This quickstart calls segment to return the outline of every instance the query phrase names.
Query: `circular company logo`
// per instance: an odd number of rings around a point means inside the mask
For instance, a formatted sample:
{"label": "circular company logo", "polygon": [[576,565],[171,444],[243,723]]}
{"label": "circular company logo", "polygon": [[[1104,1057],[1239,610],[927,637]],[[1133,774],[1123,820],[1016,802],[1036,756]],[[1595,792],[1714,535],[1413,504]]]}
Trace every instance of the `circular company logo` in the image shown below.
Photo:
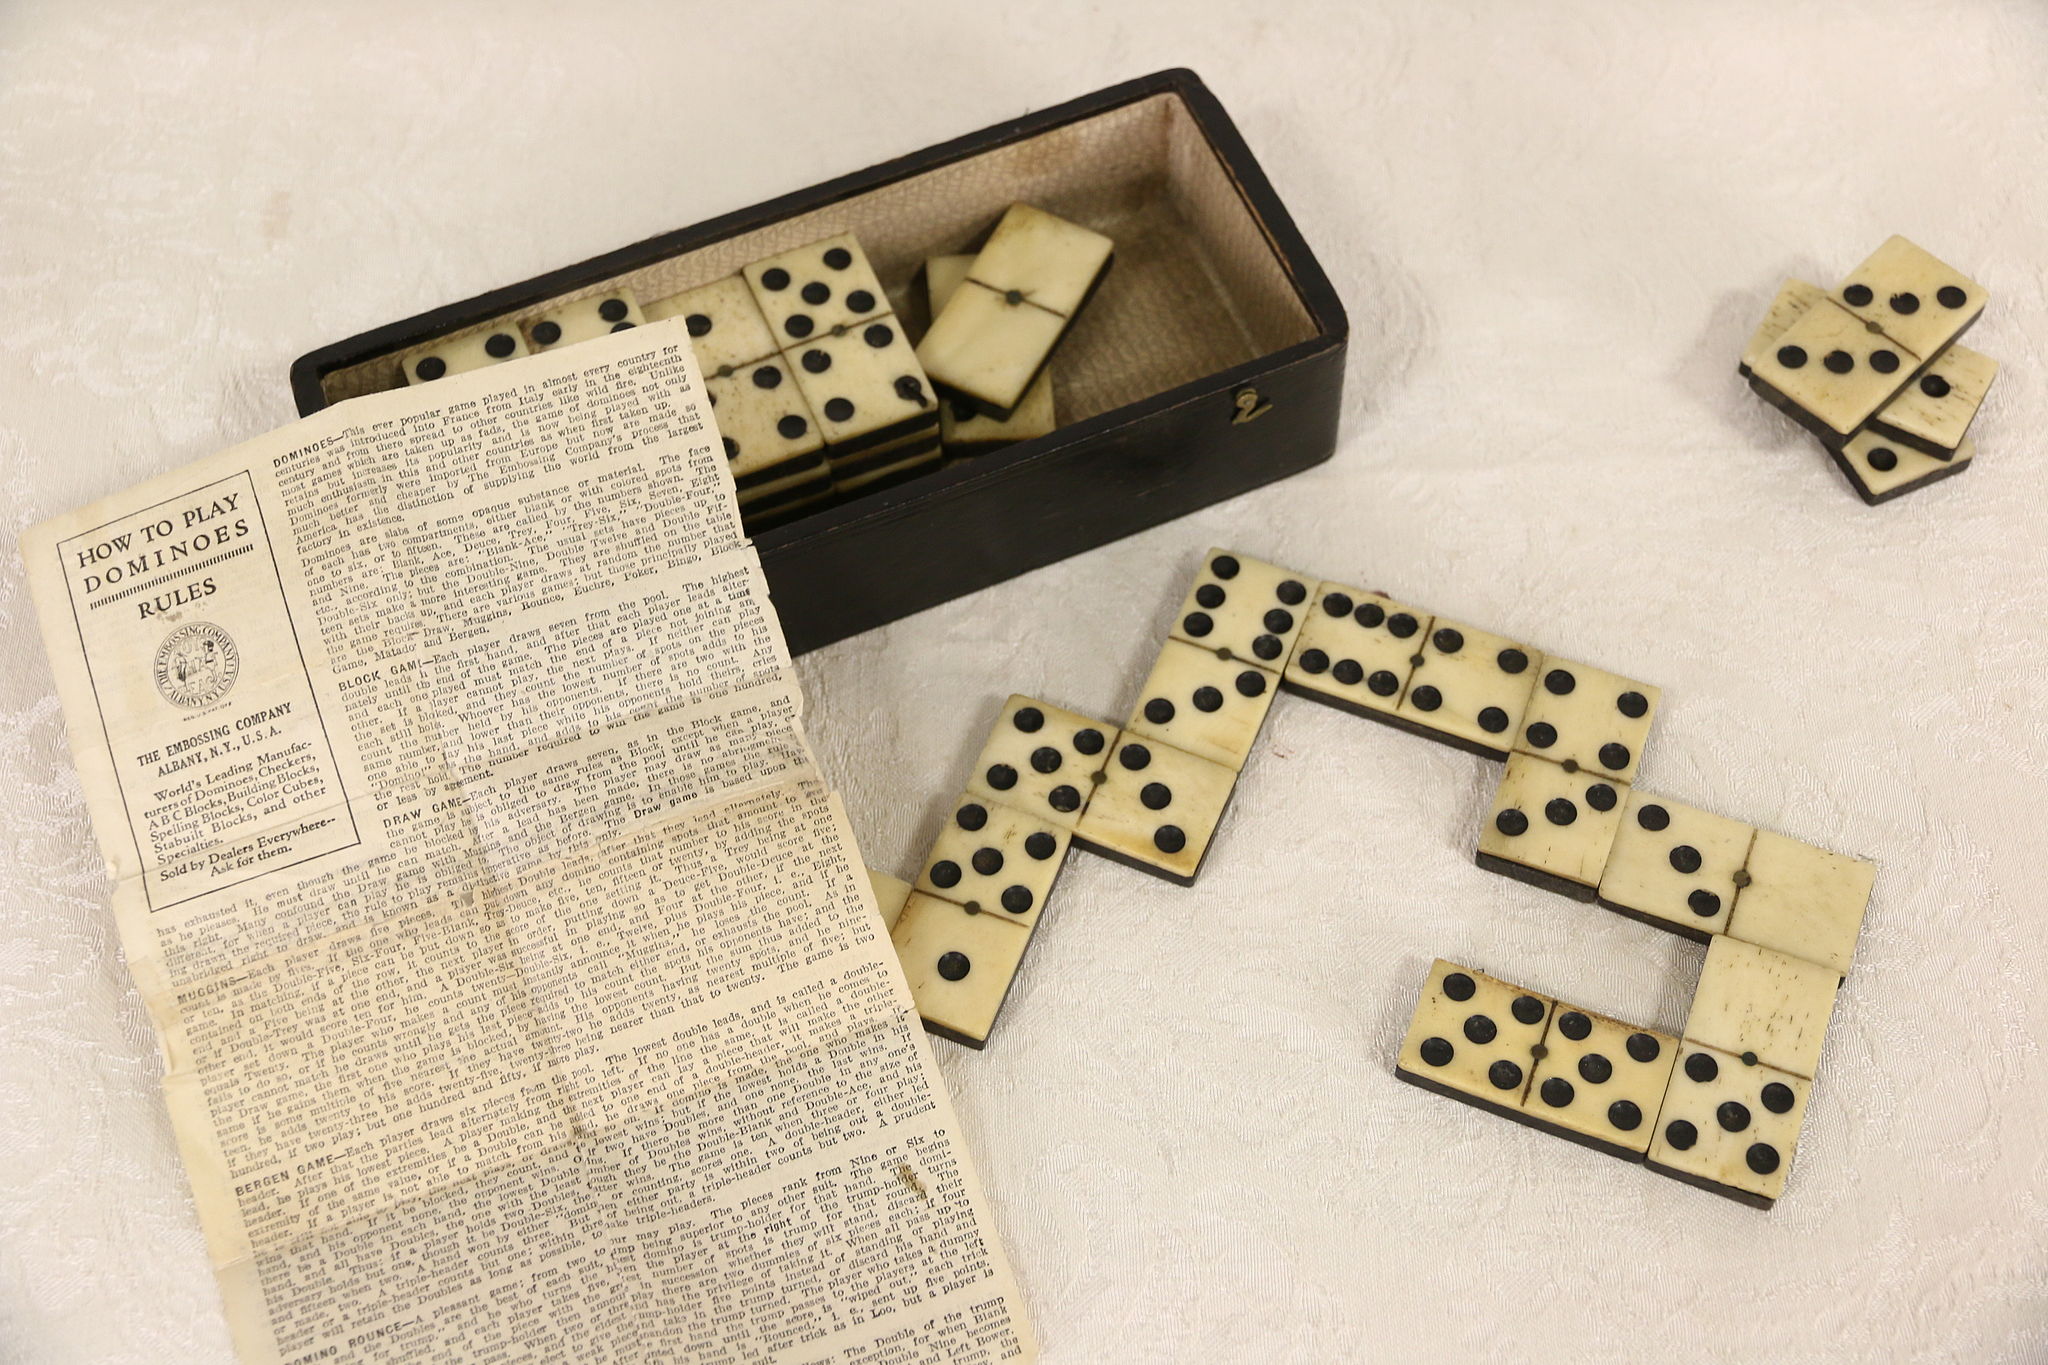
{"label": "circular company logo", "polygon": [[180,626],[169,634],[159,646],[154,663],[154,679],[164,698],[182,708],[197,709],[224,697],[233,688],[239,673],[239,652],[232,638],[216,623],[200,621]]}

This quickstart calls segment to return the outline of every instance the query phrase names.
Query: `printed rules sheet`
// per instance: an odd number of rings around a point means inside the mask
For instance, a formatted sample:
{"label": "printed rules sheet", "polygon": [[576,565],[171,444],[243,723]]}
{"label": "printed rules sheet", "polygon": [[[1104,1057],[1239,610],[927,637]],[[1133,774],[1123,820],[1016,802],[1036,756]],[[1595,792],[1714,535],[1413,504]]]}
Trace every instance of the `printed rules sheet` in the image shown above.
{"label": "printed rules sheet", "polygon": [[164,1046],[166,1095],[239,1351],[247,1361],[998,1362],[1033,1358],[1031,1333],[837,799],[821,781],[801,726],[801,701],[756,556],[745,539],[684,329],[667,322],[439,382],[348,402],[29,532],[21,544],[133,973]]}

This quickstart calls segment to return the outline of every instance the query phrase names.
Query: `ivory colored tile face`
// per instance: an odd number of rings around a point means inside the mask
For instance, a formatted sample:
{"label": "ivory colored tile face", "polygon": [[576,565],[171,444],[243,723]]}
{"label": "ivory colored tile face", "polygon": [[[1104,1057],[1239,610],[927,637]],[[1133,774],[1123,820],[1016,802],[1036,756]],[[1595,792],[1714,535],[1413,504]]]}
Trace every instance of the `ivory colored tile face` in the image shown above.
{"label": "ivory colored tile face", "polygon": [[528,335],[535,351],[553,350],[640,325],[645,319],[631,290],[619,289],[572,302],[543,314],[528,326]]}
{"label": "ivory colored tile face", "polygon": [[834,447],[880,437],[884,433],[927,423],[936,428],[938,417],[935,399],[897,320],[886,316],[842,334],[823,336],[787,350],[784,354],[812,411],[817,414],[826,442]]}
{"label": "ivory colored tile face", "polygon": [[1687,1041],[1670,1079],[1647,1158],[1652,1168],[1764,1209],[1782,1193],[1799,1137],[1810,1089],[1808,1079],[1761,1064],[1749,1065],[1736,1056]]}
{"label": "ivory colored tile face", "polygon": [[1997,360],[1956,344],[1930,362],[1923,372],[1871,419],[1871,425],[1879,433],[1937,458],[1951,458],[1966,436],[1999,369]]}
{"label": "ivory colored tile face", "polygon": [[1637,790],[1631,790],[1600,882],[1598,897],[1603,905],[1656,923],[1702,942],[1726,929],[1756,831],[1754,827]]}
{"label": "ivory colored tile face", "polygon": [[742,490],[777,477],[776,471],[795,472],[792,462],[816,467],[821,479],[823,442],[812,411],[789,374],[785,359],[775,356],[742,369],[728,378],[707,378],[704,386],[723,440],[729,470]]}
{"label": "ivory colored tile face", "polygon": [[1829,301],[1812,307],[1779,337],[1777,346],[1755,363],[1752,375],[1826,431],[1845,438],[1863,425],[1878,409],[1888,403],[1922,363],[1923,356],[1887,337],[1870,332],[1862,321]]}
{"label": "ivory colored tile face", "polygon": [[[1056,427],[1052,367],[1048,363],[1024,391],[1008,421],[979,414],[973,406],[941,399],[942,441],[950,450],[969,453],[1047,434]],[[934,257],[925,264],[930,315],[936,320],[957,291],[974,259],[971,254]]]}
{"label": "ivory colored tile face", "polygon": [[1239,771],[1252,750],[1277,688],[1277,679],[1265,669],[1219,657],[1213,652],[1170,639],[1165,642],[1126,727],[1126,733],[1157,740]]}
{"label": "ivory colored tile face", "polygon": [[959,288],[918,345],[917,358],[936,382],[1000,418],[1013,420],[1051,352],[1065,332],[1068,319],[968,281]]}
{"label": "ivory colored tile face", "polygon": [[1678,1054],[1678,1039],[1558,1003],[1543,1041],[1543,1056],[1537,1060],[1522,1105],[1524,1114],[1537,1123],[1615,1155],[1639,1160],[1655,1134],[1659,1109]]}
{"label": "ivory colored tile face", "polygon": [[1523,715],[1517,749],[1629,783],[1634,780],[1662,692],[1657,687],[1575,662],[1552,658],[1544,660]]}
{"label": "ivory colored tile face", "polygon": [[1228,650],[1231,656],[1279,672],[1284,666],[1307,611],[1309,591],[1316,580],[1249,557],[1222,550],[1210,550],[1172,627],[1172,637],[1203,648]]}
{"label": "ivory colored tile face", "polygon": [[509,325],[488,329],[408,352],[401,360],[401,368],[408,384],[426,383],[447,376],[486,367],[532,353],[517,328]]}
{"label": "ivory colored tile face", "polygon": [[1810,1079],[1821,1052],[1840,977],[1836,969],[1720,934],[1711,940],[1684,1031],[1685,1038]]}
{"label": "ivory colored tile face", "polygon": [[1157,741],[1125,734],[1117,744],[1104,779],[1076,828],[1075,838],[1106,855],[1187,885],[1192,883],[1234,788],[1235,771]]}
{"label": "ivory colored tile face", "polygon": [[1865,503],[1874,506],[1964,471],[1975,457],[1974,438],[1965,437],[1952,458],[1944,461],[1911,448],[1868,427],[1837,450],[1830,450],[1831,457]]}
{"label": "ivory colored tile face", "polygon": [[786,348],[851,327],[889,312],[891,305],[861,247],[852,234],[842,233],[803,245],[742,267],[742,276],[778,344]]}
{"label": "ivory colored tile face", "polygon": [[1736,938],[1829,967],[1839,974],[1848,973],[1874,882],[1875,868],[1871,862],[1833,853],[1770,831],[1758,831],[1747,865],[1747,882],[1735,901],[1727,931]]}
{"label": "ivory colored tile face", "polygon": [[1774,350],[1777,338],[1817,303],[1825,299],[1827,293],[1818,286],[1792,277],[1784,282],[1742,353],[1738,371],[1747,376],[1761,358]]}
{"label": "ivory colored tile face", "polygon": [[643,311],[648,322],[680,316],[685,320],[700,371],[709,378],[771,356],[777,348],[776,338],[742,277],[736,274],[649,304]]}
{"label": "ivory colored tile face", "polygon": [[914,891],[908,898],[890,934],[915,1003],[929,1030],[976,1049],[985,1044],[1013,982],[1031,936],[1028,929],[995,914],[975,913],[943,900]]}
{"label": "ivory colored tile face", "polygon": [[745,527],[749,534],[757,534],[784,524],[829,500],[834,490],[828,481],[821,484],[812,484],[781,495],[766,497],[750,502],[742,499],[741,510]]}
{"label": "ivory colored tile face", "polygon": [[1395,712],[1401,719],[1493,757],[1504,757],[1513,744],[1530,701],[1531,689],[1543,671],[1542,654],[1511,640],[1438,616],[1422,635],[1406,690]]}
{"label": "ivory colored tile face", "polygon": [[1029,205],[1012,204],[974,261],[968,277],[998,293],[1014,292],[1034,306],[1066,317],[1074,314],[1108,263],[1114,247],[1109,237]]}
{"label": "ivory colored tile face", "polygon": [[1398,1056],[1395,1075],[1427,1088],[1507,1113],[1518,1112],[1545,1036],[1553,1001],[1477,971],[1438,958],[1431,966]]}
{"label": "ivory colored tile face", "polygon": [[1006,702],[971,773],[966,791],[1018,809],[1065,830],[1073,830],[1101,781],[1119,728],[1021,695],[1012,695]]}
{"label": "ivory colored tile face", "polygon": [[867,867],[866,872],[870,882],[877,909],[885,925],[892,929],[899,917],[912,890],[911,885],[898,878]]}
{"label": "ivory colored tile face", "polygon": [[1318,584],[1311,603],[1301,608],[1304,619],[1282,677],[1288,687],[1357,711],[1390,714],[1397,708],[1413,668],[1412,662],[1433,619],[1430,613],[1366,591],[1331,582]]}
{"label": "ivory colored tile face", "polygon": [[1068,852],[1069,831],[998,803],[970,798],[963,799],[950,815],[915,886],[918,891],[1029,927],[1037,922]]}
{"label": "ivory colored tile face", "polygon": [[1480,866],[1583,900],[1592,900],[1603,873],[1621,821],[1622,793],[1616,785],[1598,774],[1567,772],[1560,764],[1518,753],[1510,755],[1478,845],[1477,860]]}
{"label": "ivory colored tile face", "polygon": [[1863,322],[1874,323],[1882,333],[1918,358],[1934,357],[1981,313],[1987,297],[1984,287],[1903,237],[1894,235],[1846,276],[1842,285],[1829,296],[1831,301]]}

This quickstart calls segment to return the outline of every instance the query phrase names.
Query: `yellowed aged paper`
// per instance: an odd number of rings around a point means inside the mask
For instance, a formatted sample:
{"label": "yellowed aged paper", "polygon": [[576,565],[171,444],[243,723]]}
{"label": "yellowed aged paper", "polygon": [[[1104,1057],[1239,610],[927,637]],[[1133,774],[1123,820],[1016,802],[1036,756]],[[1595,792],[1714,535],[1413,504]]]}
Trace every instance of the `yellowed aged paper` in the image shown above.
{"label": "yellowed aged paper", "polygon": [[352,401],[29,532],[22,545],[134,975],[164,1044],[165,1090],[238,1347],[245,1360],[992,1362],[1032,1359],[1036,1348],[837,800],[822,783],[801,728],[801,701],[757,561],[744,536],[683,329],[669,322],[413,389]]}

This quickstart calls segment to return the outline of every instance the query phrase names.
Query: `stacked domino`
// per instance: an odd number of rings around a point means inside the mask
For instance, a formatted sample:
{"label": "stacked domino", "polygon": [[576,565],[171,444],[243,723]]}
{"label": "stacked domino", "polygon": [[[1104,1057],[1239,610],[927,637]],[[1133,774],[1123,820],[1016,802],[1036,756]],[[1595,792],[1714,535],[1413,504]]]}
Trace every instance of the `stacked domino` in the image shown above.
{"label": "stacked domino", "polygon": [[1395,1065],[1401,1079],[1744,1203],[1768,1210],[1782,1191],[1797,1143],[1839,977],[1821,965],[1723,937],[1710,946],[1682,1038],[1622,1022],[1442,960],[1433,963]]}
{"label": "stacked domino", "polygon": [[840,495],[871,488],[933,468],[940,461],[939,403],[864,252],[853,235],[841,233],[750,263],[734,274],[642,306],[631,290],[616,288],[551,309],[525,326],[495,325],[410,351],[399,362],[408,383],[420,383],[670,317],[684,317],[723,439],[743,518],[749,532],[768,528]]}
{"label": "stacked domino", "polygon": [[[1052,366],[1046,362],[1005,419],[989,416],[973,401],[950,396],[941,401],[941,441],[949,460],[971,458],[1019,441],[1049,434],[1057,426]],[[965,282],[977,259],[972,255],[946,255],[927,259],[925,271],[929,315],[936,320]]]}
{"label": "stacked domino", "polygon": [[1981,314],[1987,298],[1983,287],[1904,238],[1893,236],[1831,293],[1798,278],[1785,281],[1742,354],[1739,369],[1757,393],[1814,433],[1862,499],[1873,506],[1967,469],[1976,451],[1968,431],[1997,372],[1998,362],[1955,341]]}
{"label": "stacked domino", "polygon": [[1873,883],[1871,865],[1640,791],[1633,786],[1662,694],[1659,689],[1353,586],[1322,582],[1283,677],[1289,690],[1506,763],[1475,855],[1478,865],[1710,944],[1699,990],[1682,1041],[1511,987],[1441,961],[1433,969],[1395,1070],[1402,1078],[1530,1123],[1765,1208],[1781,1192],[1837,983],[1848,966]]}
{"label": "stacked domino", "polygon": [[1026,204],[1009,207],[978,254],[931,258],[925,268],[933,325],[914,350],[867,256],[852,233],[840,233],[749,263],[736,273],[643,306],[630,288],[613,288],[554,307],[523,326],[503,320],[407,352],[398,359],[406,383],[419,384],[673,317],[684,317],[717,419],[747,531],[766,530],[831,500],[883,487],[938,467],[943,454],[962,459],[1051,432],[1056,424],[1048,361],[1111,265],[1111,239]]}
{"label": "stacked domino", "polygon": [[916,886],[876,873],[877,898],[928,1029],[976,1048],[988,1040],[1069,847],[1092,851],[1185,885],[1194,882],[1277,692],[1283,689],[1505,763],[1475,858],[1482,866],[1708,944],[1706,962],[1682,1036],[1635,1027],[1441,961],[1433,967],[1395,1071],[1403,1078],[1764,1208],[1783,1190],[1837,987],[1849,966],[1874,879],[1873,865],[1639,790],[1633,785],[1661,695],[1658,689],[1379,594],[1289,571],[1239,553],[1210,550],[1122,728],[1018,695],[1007,700]]}
{"label": "stacked domino", "polygon": [[[833,493],[843,495],[897,481],[936,466],[939,458],[937,400],[871,264],[851,233],[842,233],[751,263],[740,272],[776,337],[782,362],[817,423]],[[801,506],[822,500],[823,492]]]}

